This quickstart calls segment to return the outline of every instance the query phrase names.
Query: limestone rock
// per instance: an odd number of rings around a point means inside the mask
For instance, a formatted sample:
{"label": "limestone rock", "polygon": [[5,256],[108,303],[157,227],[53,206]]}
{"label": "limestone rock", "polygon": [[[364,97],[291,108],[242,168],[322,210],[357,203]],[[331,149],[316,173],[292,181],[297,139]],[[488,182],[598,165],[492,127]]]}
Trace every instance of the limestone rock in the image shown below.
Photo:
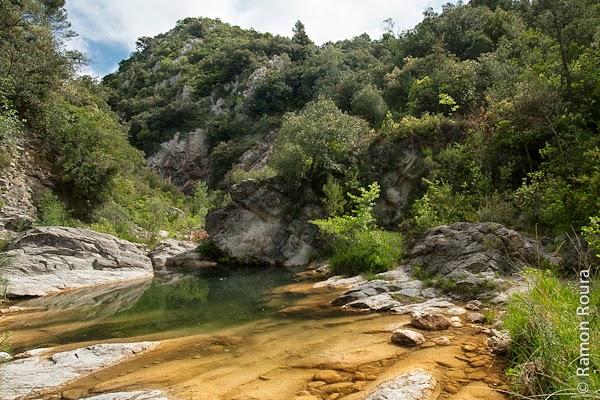
{"label": "limestone rock", "polygon": [[392,309],[400,305],[400,303],[392,298],[389,294],[383,293],[372,296],[363,298],[349,303],[344,306],[350,308],[363,310],[376,311],[387,311]]}
{"label": "limestone rock", "polygon": [[432,331],[443,330],[447,329],[451,326],[451,322],[449,318],[441,314],[433,314],[429,313],[413,312],[411,315],[411,324],[415,327],[419,329],[427,330]]}
{"label": "limestone rock", "polygon": [[44,355],[47,350],[36,352],[30,352],[17,358],[13,361],[0,365],[0,400],[12,400],[26,395],[30,395],[57,387],[80,378],[96,371],[118,363],[126,359],[158,346],[158,342],[140,342],[138,343],[112,343],[100,344],[78,349],[56,353],[48,357]]}
{"label": "limestone rock", "polygon": [[391,337],[391,341],[397,344],[404,345],[414,346],[422,344],[425,342],[425,337],[420,333],[412,330],[404,329],[399,329],[394,331]]}
{"label": "limestone rock", "polygon": [[166,264],[169,259],[186,252],[196,249],[197,245],[193,242],[171,239],[167,239],[158,243],[152,251],[148,255],[152,262],[153,268],[156,270],[161,270],[165,269]]}
{"label": "limestone rock", "polygon": [[425,371],[421,369],[417,369],[401,375],[400,375],[377,386],[364,400],[429,400],[431,397],[437,384],[435,378]]}
{"label": "limestone rock", "polygon": [[11,261],[5,272],[7,280],[7,295],[11,297],[24,296],[40,296],[65,290],[139,279],[150,279],[153,275],[152,264],[146,253],[144,246],[128,242],[109,235],[80,228],[56,227],[41,227],[24,232],[8,244],[7,253]]}
{"label": "limestone rock", "polygon": [[[251,179],[243,181],[231,187],[232,204],[224,208],[210,212],[206,219],[206,229],[217,248],[232,259],[238,262],[251,264],[255,263],[275,265],[298,266],[308,264],[316,253],[316,248],[320,246],[318,229],[307,221],[319,216],[318,210],[308,206],[302,208],[298,203],[298,198],[287,193],[283,184],[276,177],[268,180],[259,182]],[[302,197],[309,204],[319,204],[315,195],[305,192]],[[298,210],[300,206],[299,212],[291,213],[290,210]]]}
{"label": "limestone rock", "polygon": [[408,304],[395,307],[392,311],[399,314],[407,314],[415,312],[418,313],[440,313],[452,308],[456,305],[445,298],[434,298],[421,302]]}

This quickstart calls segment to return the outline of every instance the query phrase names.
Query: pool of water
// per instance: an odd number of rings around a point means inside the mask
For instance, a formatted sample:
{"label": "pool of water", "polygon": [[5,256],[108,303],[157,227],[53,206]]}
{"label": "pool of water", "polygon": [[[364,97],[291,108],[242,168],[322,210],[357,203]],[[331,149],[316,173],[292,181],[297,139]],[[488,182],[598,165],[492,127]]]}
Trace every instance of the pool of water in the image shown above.
{"label": "pool of water", "polygon": [[[22,350],[33,347],[121,338],[136,337],[153,334],[171,332],[170,337],[175,336],[214,331],[260,319],[270,318],[277,319],[288,318],[281,311],[303,295],[288,293],[273,293],[274,289],[293,282],[294,270],[277,268],[233,268],[222,266],[196,274],[159,277],[145,282],[84,290],[20,302],[18,306],[40,308],[27,319],[19,318],[5,328],[15,333],[28,332],[29,339],[15,343],[14,350]],[[300,313],[296,318],[302,318]]]}

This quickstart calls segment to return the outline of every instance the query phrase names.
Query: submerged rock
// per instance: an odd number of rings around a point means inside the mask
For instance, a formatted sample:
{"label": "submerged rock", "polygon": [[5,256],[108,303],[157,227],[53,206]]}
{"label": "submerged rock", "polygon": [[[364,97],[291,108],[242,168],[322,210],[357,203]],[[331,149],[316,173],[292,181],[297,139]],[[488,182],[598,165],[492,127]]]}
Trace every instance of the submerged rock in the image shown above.
{"label": "submerged rock", "polygon": [[417,369],[398,376],[381,384],[364,399],[366,400],[427,400],[431,398],[437,383],[433,376],[421,369]]}
{"label": "submerged rock", "polygon": [[7,283],[7,293],[8,297],[29,296],[41,296],[65,290],[139,279],[147,279],[153,276],[151,260],[146,256],[145,246],[128,242],[109,235],[95,232],[87,229],[62,227],[40,227],[25,232],[15,238],[8,246],[6,255],[10,258],[10,263],[5,272]]}
{"label": "submerged rock", "polygon": [[[292,196],[286,192],[282,183],[275,179],[260,182],[250,179],[232,186],[230,192],[233,202],[227,207],[210,212],[206,219],[206,229],[217,248],[236,262],[252,264],[254,263],[276,265],[299,266],[308,264],[315,255],[319,237],[318,228],[307,221],[319,217],[318,210],[308,207],[301,208],[298,203],[298,196]],[[316,196],[306,192],[301,196],[309,204],[312,197],[316,205]]]}
{"label": "submerged rock", "polygon": [[94,372],[120,362],[157,346],[159,342],[140,342],[138,343],[113,343],[99,344],[73,350],[56,353],[50,356],[44,356],[48,349],[40,349],[15,356],[15,360],[0,365],[0,400],[12,400],[26,395],[30,395],[55,388]]}

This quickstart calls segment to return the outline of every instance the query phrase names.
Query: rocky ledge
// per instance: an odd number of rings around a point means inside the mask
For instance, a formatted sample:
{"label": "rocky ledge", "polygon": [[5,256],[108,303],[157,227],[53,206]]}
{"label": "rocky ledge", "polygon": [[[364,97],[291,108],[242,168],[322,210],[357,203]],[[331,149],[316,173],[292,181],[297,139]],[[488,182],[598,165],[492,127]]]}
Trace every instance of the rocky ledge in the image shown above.
{"label": "rocky ledge", "polygon": [[[159,344],[156,342],[141,342],[137,343],[105,343],[68,351],[60,352],[47,356],[51,349],[36,349],[15,356],[14,360],[0,365],[0,400],[10,400],[33,395],[59,387],[96,371],[118,363],[136,355],[154,348]],[[133,399],[153,399],[158,397],[127,397]],[[122,397],[112,397],[116,399],[126,399]]]}
{"label": "rocky ledge", "polygon": [[41,296],[65,290],[139,279],[147,279],[153,276],[152,262],[146,255],[145,246],[128,242],[109,235],[95,232],[87,229],[62,227],[41,227],[26,231],[15,238],[8,245],[6,254],[11,261],[4,274],[7,280],[7,293],[8,297],[31,296]]}

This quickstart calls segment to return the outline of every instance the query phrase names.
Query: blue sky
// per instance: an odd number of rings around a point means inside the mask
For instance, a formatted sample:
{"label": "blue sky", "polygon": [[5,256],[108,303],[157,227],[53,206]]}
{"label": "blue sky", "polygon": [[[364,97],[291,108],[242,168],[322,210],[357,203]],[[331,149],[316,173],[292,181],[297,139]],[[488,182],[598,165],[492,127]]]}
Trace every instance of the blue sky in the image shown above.
{"label": "blue sky", "polygon": [[246,28],[253,28],[259,31],[291,36],[293,23],[299,19],[306,25],[307,33],[315,42],[320,43],[354,37],[365,32],[374,38],[380,37],[383,31],[383,20],[393,18],[398,30],[409,29],[421,20],[423,10],[430,6],[436,9],[449,0],[240,0],[67,0],[67,9],[73,28],[80,35],[69,43],[69,47],[86,52],[91,63],[83,72],[98,76],[102,76],[115,70],[120,60],[128,57],[135,47],[136,39],[141,36],[152,36],[171,29],[179,19],[198,16],[213,17]]}

